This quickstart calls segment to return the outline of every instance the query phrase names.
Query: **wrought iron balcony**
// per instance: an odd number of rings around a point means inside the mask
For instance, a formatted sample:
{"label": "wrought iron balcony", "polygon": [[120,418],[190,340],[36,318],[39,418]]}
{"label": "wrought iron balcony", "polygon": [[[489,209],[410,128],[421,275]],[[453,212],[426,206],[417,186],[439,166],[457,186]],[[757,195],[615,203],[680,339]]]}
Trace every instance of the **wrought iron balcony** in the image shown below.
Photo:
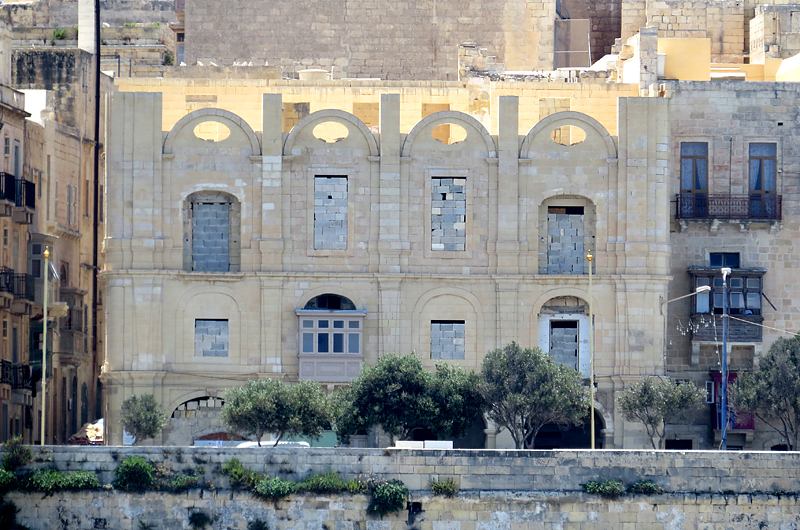
{"label": "wrought iron balcony", "polygon": [[36,197],[35,192],[35,183],[27,181],[23,179],[16,179],[15,184],[15,206],[24,208],[35,209],[35,201]]}
{"label": "wrought iron balcony", "polygon": [[7,201],[16,205],[16,179],[11,173],[0,172],[0,201]]}
{"label": "wrought iron balcony", "polygon": [[32,390],[32,374],[30,366],[26,364],[16,364],[12,366],[11,374],[12,378],[11,383],[12,389],[17,389]]}
{"label": "wrought iron balcony", "polygon": [[695,220],[701,219],[740,220],[765,220],[770,221],[782,219],[782,195],[747,194],[741,195],[694,193],[683,193],[676,196],[677,202],[676,219]]}
{"label": "wrought iron balcony", "polygon": [[15,273],[13,276],[13,293],[15,298],[27,300],[31,302],[35,301],[35,280],[32,275],[28,274]]}

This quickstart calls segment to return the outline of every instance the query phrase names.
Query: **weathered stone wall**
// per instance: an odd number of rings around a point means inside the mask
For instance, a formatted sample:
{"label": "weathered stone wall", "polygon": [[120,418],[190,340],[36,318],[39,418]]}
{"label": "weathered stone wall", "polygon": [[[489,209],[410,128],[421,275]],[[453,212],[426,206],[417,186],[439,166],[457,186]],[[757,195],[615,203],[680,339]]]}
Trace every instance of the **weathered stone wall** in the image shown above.
{"label": "weathered stone wall", "polygon": [[[78,24],[78,8],[79,0],[39,0],[30,2],[8,3],[2,3],[2,11],[14,26],[57,28],[55,27],[71,27]],[[121,26],[126,23],[134,23],[138,22],[167,24],[176,20],[173,0],[102,0],[101,5],[101,22],[114,26]]]}
{"label": "weathered stone wall", "polygon": [[[760,342],[738,340],[732,349],[736,334],[731,335],[729,362],[733,370],[751,368],[775,340],[786,335],[776,330],[795,330],[798,326],[795,302],[800,296],[796,278],[796,259],[791,242],[800,238],[800,153],[795,147],[800,140],[794,124],[800,120],[800,111],[794,103],[800,96],[796,84],[780,83],[671,82],[666,84],[666,95],[671,98],[670,166],[676,168],[670,183],[671,200],[675,201],[680,189],[680,142],[708,142],[708,193],[720,195],[746,195],[749,191],[748,145],[752,142],[776,143],[778,149],[776,194],[782,197],[783,212],[781,221],[737,220],[673,221],[671,227],[671,281],[669,299],[692,291],[688,266],[708,267],[710,252],[739,253],[742,268],[765,268],[762,293],[774,304],[775,309],[765,300],[762,305],[763,336]],[[720,370],[722,333],[721,322],[711,323],[701,331],[708,338],[704,343],[692,342],[693,334],[688,330],[693,301],[687,300],[670,304],[667,309],[668,369],[676,378],[691,379],[702,385],[709,377],[709,371]],[[781,442],[768,433],[764,438],[755,440],[752,449],[768,448]],[[698,425],[694,439],[707,435],[707,428]]]}
{"label": "weathered stone wall", "polygon": [[455,80],[457,75],[456,46],[465,42],[477,42],[486,47],[511,70],[552,68],[555,3],[551,1],[463,2],[452,0],[384,3],[378,6],[362,1],[349,2],[321,0],[257,2],[234,0],[223,2],[198,0],[186,4],[186,63],[192,65],[199,59],[206,65],[210,59],[221,65],[243,62],[281,64],[288,76],[297,70],[313,66],[333,70],[335,77],[379,77],[383,79],[420,79]]}
{"label": "weathered stone wall", "polygon": [[[657,529],[719,527],[734,529],[777,528],[798,522],[800,506],[796,495],[776,496],[777,491],[794,493],[800,489],[800,453],[733,453],[678,451],[474,451],[314,449],[256,449],[77,447],[33,448],[40,461],[29,468],[54,467],[61,470],[89,469],[98,471],[103,482],[112,481],[113,471],[126,455],[137,454],[181,472],[204,468],[204,480],[213,486],[175,496],[161,493],[127,494],[111,491],[61,494],[50,498],[14,493],[8,496],[21,510],[18,519],[34,530],[113,528],[123,530],[138,528],[139,522],[155,523],[159,529],[186,529],[189,515],[200,510],[215,519],[214,528],[245,530],[247,522],[262,519],[275,529],[320,528],[383,530],[407,528],[473,530],[534,530],[557,527],[575,530],[606,528]],[[366,513],[367,496],[315,496],[295,495],[279,502],[262,502],[248,494],[231,492],[226,478],[219,475],[221,464],[235,456],[245,467],[282,478],[301,480],[315,473],[334,471],[346,479],[364,473],[403,481],[412,492],[410,509],[380,519]],[[665,494],[628,496],[612,501],[582,493],[582,483],[607,479],[621,480],[628,485],[641,480],[651,480],[667,490]],[[461,491],[454,500],[431,496],[429,481],[453,479]]]}

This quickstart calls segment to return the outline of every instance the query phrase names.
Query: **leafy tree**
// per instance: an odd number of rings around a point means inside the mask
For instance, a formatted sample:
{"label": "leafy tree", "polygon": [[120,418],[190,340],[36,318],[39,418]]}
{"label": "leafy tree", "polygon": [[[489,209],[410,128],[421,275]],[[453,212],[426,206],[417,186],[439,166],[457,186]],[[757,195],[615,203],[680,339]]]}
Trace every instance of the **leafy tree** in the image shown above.
{"label": "leafy tree", "polygon": [[153,438],[159,434],[162,429],[166,426],[167,420],[163,408],[156,400],[153,394],[144,394],[140,396],[132,396],[122,402],[120,423],[126,431],[135,438],[134,445],[143,440]]}
{"label": "leafy tree", "polygon": [[666,435],[666,426],[683,420],[687,413],[700,407],[704,400],[704,394],[692,383],[649,377],[625,390],[619,400],[619,406],[625,420],[643,423],[650,440],[653,449],[662,449]]}
{"label": "leafy tree", "polygon": [[588,413],[589,405],[585,390],[582,386],[582,375],[576,370],[557,362],[538,348],[522,348],[514,341],[506,346],[487,353],[482,364],[484,398],[490,408],[488,415],[497,424],[509,430],[517,448],[531,448],[538,433],[542,426],[551,423],[562,427],[579,424]]}
{"label": "leafy tree", "polygon": [[320,385],[309,381],[302,381],[290,385],[280,381],[263,380],[249,382],[244,386],[227,390],[224,396],[225,404],[222,410],[222,421],[229,429],[242,434],[255,436],[260,447],[260,440],[268,432],[277,433],[276,446],[286,435],[295,436],[303,436],[316,439],[329,427],[331,418],[330,405],[326,396]]}
{"label": "leafy tree", "polygon": [[767,354],[760,358],[757,370],[752,374],[741,374],[730,388],[730,403],[733,408],[753,414],[783,437],[791,451],[798,450],[798,437],[800,433],[800,335],[787,339],[780,338],[772,344]]}
{"label": "leafy tree", "polygon": [[464,436],[484,408],[482,397],[478,391],[478,376],[462,369],[445,364],[437,365],[435,375],[426,371],[417,356],[388,354],[381,357],[375,365],[364,367],[361,374],[351,384],[351,388],[336,392],[336,425],[337,435],[342,443],[347,443],[351,435],[366,431],[373,426],[379,426],[394,439],[408,439],[415,428],[429,428],[444,438],[458,438]]}

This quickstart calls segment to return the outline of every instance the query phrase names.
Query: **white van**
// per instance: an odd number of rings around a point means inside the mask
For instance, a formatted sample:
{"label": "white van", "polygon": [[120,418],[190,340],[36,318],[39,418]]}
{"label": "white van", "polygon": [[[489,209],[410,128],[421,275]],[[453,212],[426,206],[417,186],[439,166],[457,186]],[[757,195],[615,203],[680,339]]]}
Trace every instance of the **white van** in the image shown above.
{"label": "white van", "polygon": [[[310,444],[304,441],[278,441],[278,447],[296,447],[309,448]],[[243,442],[236,446],[239,448],[250,448],[259,447],[258,442],[251,442]],[[275,446],[275,441],[262,441],[260,447],[263,448],[265,447],[270,448]]]}

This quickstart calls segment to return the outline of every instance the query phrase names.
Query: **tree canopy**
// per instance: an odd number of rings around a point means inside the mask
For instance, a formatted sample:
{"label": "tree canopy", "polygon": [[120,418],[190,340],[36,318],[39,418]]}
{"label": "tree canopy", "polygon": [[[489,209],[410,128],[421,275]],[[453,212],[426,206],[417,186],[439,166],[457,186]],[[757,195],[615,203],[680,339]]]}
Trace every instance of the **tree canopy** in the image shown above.
{"label": "tree canopy", "polygon": [[323,431],[329,427],[331,419],[330,403],[320,385],[309,381],[301,381],[290,385],[280,381],[269,380],[249,381],[245,386],[228,389],[224,395],[225,404],[222,410],[222,423],[233,431],[241,434],[255,437],[259,445],[262,437],[267,433],[275,433],[277,437],[275,445],[287,435],[294,436],[303,436],[313,439],[319,438]]}
{"label": "tree canopy", "polygon": [[538,348],[523,348],[514,342],[486,354],[482,365],[482,392],[489,409],[488,415],[497,424],[509,430],[517,448],[531,448],[540,429],[546,424],[555,424],[561,427],[579,424],[588,413],[589,407],[586,391],[582,386],[582,376],[577,370],[557,362]]}
{"label": "tree canopy", "polygon": [[653,449],[662,449],[666,435],[666,426],[683,420],[687,413],[700,407],[704,399],[703,393],[692,383],[654,377],[648,377],[624,390],[618,402],[621,413],[626,420],[644,424]]}
{"label": "tree canopy", "polygon": [[797,450],[800,431],[800,335],[787,339],[780,338],[772,344],[767,354],[760,358],[757,370],[752,374],[741,374],[730,388],[730,403],[733,408],[753,414],[785,439],[789,450]]}
{"label": "tree canopy", "polygon": [[435,375],[426,371],[417,356],[388,354],[381,357],[375,365],[363,367],[361,374],[351,384],[350,388],[336,392],[336,427],[337,435],[342,443],[347,443],[350,436],[378,425],[393,438],[408,439],[415,428],[427,428],[446,438],[458,438],[464,436],[472,424],[482,413],[484,406],[479,389],[479,379],[477,375],[459,368],[445,364],[437,365]]}
{"label": "tree canopy", "polygon": [[127,432],[134,437],[134,445],[143,440],[153,438],[160,433],[163,428],[168,423],[163,408],[156,400],[153,394],[144,394],[138,397],[134,395],[123,401],[121,408],[120,423]]}

